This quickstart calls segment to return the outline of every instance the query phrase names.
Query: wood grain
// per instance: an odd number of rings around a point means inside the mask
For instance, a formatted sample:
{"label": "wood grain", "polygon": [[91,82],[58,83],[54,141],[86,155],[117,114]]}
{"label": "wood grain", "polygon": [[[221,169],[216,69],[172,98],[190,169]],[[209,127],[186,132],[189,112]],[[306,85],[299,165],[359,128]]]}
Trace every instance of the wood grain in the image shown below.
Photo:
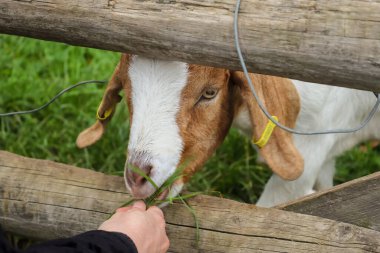
{"label": "wood grain", "polygon": [[[201,196],[189,201],[197,214],[200,225],[200,241],[197,247],[193,217],[183,205],[176,203],[164,209],[167,222],[167,229],[171,242],[170,252],[311,252],[380,252],[380,232],[344,223],[307,215],[272,209],[266,209],[225,199],[206,196]],[[106,175],[93,171],[48,161],[26,158],[6,152],[0,151],[0,223],[6,230],[25,236],[41,239],[60,238],[96,228],[109,214],[129,197],[125,190],[123,179],[119,177]]]}
{"label": "wood grain", "polygon": [[[236,0],[64,0],[1,0],[0,5],[0,33],[13,34],[83,46],[136,54],[152,57],[220,67],[231,69],[240,69],[233,41],[233,13]],[[330,84],[380,92],[380,0],[363,1],[351,0],[299,0],[295,1],[279,0],[262,1],[258,0],[242,0],[240,19],[240,29],[241,45],[250,71],[320,83]]]}
{"label": "wood grain", "polygon": [[327,218],[337,220],[380,231],[380,171],[371,175],[354,180],[337,186],[331,189],[313,194],[292,202],[279,206],[280,209]]}

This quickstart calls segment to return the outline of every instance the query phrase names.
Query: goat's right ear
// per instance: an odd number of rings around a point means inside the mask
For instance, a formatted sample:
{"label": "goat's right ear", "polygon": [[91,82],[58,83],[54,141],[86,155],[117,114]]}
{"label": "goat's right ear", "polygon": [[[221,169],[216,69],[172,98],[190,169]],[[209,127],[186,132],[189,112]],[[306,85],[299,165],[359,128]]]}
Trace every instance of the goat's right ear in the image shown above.
{"label": "goat's right ear", "polygon": [[[297,90],[290,80],[284,78],[254,74],[249,74],[257,93],[271,115],[278,117],[281,123],[293,129],[300,110],[300,99]],[[291,134],[280,129],[275,128],[267,144],[261,147],[259,152],[265,160],[274,173],[286,180],[294,180],[301,176],[304,166],[304,162],[303,158],[295,145]],[[245,76],[242,72],[234,71],[231,75],[232,82],[240,87],[240,91],[243,102],[248,109],[252,127],[253,127],[253,139],[256,143],[263,135],[267,127],[268,119],[261,110],[258,105],[252,94]]]}
{"label": "goat's right ear", "polygon": [[112,77],[108,84],[102,100],[96,114],[97,120],[95,124],[83,131],[79,134],[76,141],[76,145],[80,148],[84,148],[93,144],[99,140],[102,136],[105,131],[105,127],[112,117],[114,113],[117,103],[121,102],[121,97],[118,93],[123,89],[122,82],[119,75],[120,71],[120,62],[116,68]]}

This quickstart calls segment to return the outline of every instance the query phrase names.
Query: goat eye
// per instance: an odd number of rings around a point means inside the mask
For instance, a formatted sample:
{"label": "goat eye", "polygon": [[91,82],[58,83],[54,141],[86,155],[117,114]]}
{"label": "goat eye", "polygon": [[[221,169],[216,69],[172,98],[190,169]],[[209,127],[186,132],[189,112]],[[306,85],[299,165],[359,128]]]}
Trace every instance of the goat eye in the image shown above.
{"label": "goat eye", "polygon": [[202,98],[205,99],[211,99],[213,98],[217,95],[218,91],[217,90],[212,88],[209,88],[205,90],[202,94]]}

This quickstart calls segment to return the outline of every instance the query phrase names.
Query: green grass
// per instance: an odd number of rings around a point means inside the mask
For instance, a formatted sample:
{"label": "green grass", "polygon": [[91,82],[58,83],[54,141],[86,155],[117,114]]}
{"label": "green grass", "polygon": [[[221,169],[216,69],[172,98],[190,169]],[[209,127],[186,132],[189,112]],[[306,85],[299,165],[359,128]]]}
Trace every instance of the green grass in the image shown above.
{"label": "green grass", "polygon": [[[95,119],[95,114],[105,86],[99,85],[88,85],[76,89],[66,94],[43,111],[32,115],[0,118],[0,149],[31,157],[51,160],[87,168],[92,168],[105,173],[121,175],[125,161],[125,152],[128,140],[128,110],[124,104],[118,107],[116,114],[105,135],[96,145],[84,150],[77,149],[74,143],[79,132],[93,123]],[[18,111],[37,107],[44,103],[65,87],[83,80],[96,79],[109,79],[119,59],[119,53],[68,46],[63,44],[33,40],[19,37],[0,35],[0,112]],[[187,188],[192,191],[220,192],[223,196],[241,201],[254,203],[257,199],[271,173],[265,166],[255,164],[256,154],[248,140],[240,135],[236,130],[231,130],[223,144],[205,166],[203,170],[194,176]],[[356,148],[339,158],[337,163],[338,171],[335,181],[340,183],[378,170],[380,163],[379,149],[371,150],[365,153]]]}

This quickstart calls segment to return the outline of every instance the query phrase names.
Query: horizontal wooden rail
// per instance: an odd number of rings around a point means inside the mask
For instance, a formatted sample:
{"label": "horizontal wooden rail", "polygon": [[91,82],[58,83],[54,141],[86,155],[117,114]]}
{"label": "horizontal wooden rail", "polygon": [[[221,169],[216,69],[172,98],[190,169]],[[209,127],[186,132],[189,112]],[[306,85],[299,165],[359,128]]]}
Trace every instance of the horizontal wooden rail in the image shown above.
{"label": "horizontal wooden rail", "polygon": [[380,172],[378,172],[373,174],[339,185],[331,189],[313,194],[292,202],[277,207],[280,209],[332,219],[337,220],[380,231]]}
{"label": "horizontal wooden rail", "polygon": [[[164,209],[167,225],[167,229],[171,243],[170,252],[342,252],[380,252],[380,232],[349,224],[312,216],[274,209],[266,209],[225,199],[205,196],[199,196],[189,202],[195,210],[200,224],[200,234],[199,247],[196,242],[196,231],[192,215],[183,205],[176,203]],[[107,218],[109,214],[129,197],[125,192],[125,187],[122,177],[109,176],[93,171],[48,161],[26,158],[6,152],[0,152],[0,223],[7,231],[38,239],[49,239],[67,236],[97,228],[99,224]]]}
{"label": "horizontal wooden rail", "polygon": [[[241,69],[234,46],[233,31],[233,12],[236,4],[235,0],[87,0],[21,0],[1,0],[0,5],[0,32],[68,43],[74,45],[84,46],[174,60],[233,69]],[[257,0],[242,0],[240,19],[240,31],[241,43],[250,71],[320,83],[330,84],[380,92],[380,1],[334,0],[300,0],[296,1],[278,0],[261,1]]]}

